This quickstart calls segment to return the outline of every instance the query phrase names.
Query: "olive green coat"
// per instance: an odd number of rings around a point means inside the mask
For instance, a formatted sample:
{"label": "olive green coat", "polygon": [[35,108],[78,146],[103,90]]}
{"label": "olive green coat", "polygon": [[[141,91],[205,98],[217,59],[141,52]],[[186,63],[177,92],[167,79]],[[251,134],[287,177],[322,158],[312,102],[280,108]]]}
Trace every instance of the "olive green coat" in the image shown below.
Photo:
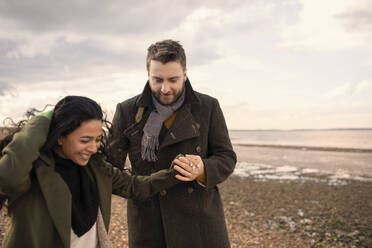
{"label": "olive green coat", "polygon": [[[128,219],[129,243],[131,248],[145,247],[150,248],[154,247],[181,248],[230,247],[229,243],[222,204],[217,184],[221,183],[233,172],[236,162],[236,157],[230,141],[224,117],[218,102],[215,98],[193,91],[188,79],[185,84],[186,90],[185,101],[179,110],[174,122],[168,131],[163,125],[163,137],[157,154],[158,160],[154,162],[143,161],[141,157],[141,143],[143,132],[143,128],[152,110],[151,90],[148,83],[141,94],[118,104],[113,120],[113,136],[110,143],[111,154],[108,161],[121,168],[128,154],[133,173],[137,175],[147,175],[165,168],[178,153],[201,155],[205,166],[206,182],[204,187],[196,182],[183,182],[170,189],[159,194],[144,202],[133,200],[128,200]],[[140,106],[145,110],[141,116]]]}
{"label": "olive green coat", "polygon": [[[9,200],[8,212],[11,219],[11,224],[3,243],[3,247],[26,248],[49,248],[70,247],[71,217],[71,195],[67,185],[54,169],[54,162],[52,153],[39,153],[40,149],[45,142],[50,122],[46,117],[38,116],[30,120],[21,132],[17,133],[12,141],[3,151],[3,156],[0,161],[0,192],[8,196]],[[127,198],[132,197],[144,199],[164,188],[169,187],[178,182],[174,177],[174,171],[166,170],[148,177],[132,177],[104,162],[99,156],[94,156],[85,168],[90,176],[93,176],[97,184],[99,195],[99,204],[106,230],[108,230],[110,218],[111,200],[112,192]]]}

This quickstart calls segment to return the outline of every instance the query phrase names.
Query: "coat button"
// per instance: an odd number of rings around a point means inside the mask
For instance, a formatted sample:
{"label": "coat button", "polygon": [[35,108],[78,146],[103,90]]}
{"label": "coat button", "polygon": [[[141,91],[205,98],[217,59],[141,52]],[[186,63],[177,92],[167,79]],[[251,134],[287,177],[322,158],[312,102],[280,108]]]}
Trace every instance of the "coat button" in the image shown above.
{"label": "coat button", "polygon": [[188,187],[187,192],[189,193],[191,193],[195,190],[191,187]]}
{"label": "coat button", "polygon": [[197,145],[196,150],[199,154],[201,152],[201,148],[202,147],[198,146]]}
{"label": "coat button", "polygon": [[161,196],[165,196],[167,194],[166,190],[162,190],[161,192],[160,190],[160,194]]}

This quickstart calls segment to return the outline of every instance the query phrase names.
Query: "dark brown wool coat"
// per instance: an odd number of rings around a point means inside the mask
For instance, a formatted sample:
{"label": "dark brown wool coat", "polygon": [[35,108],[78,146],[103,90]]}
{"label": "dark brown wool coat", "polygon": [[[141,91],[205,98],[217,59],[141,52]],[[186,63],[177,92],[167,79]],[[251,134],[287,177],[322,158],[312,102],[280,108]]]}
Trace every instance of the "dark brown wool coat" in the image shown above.
{"label": "dark brown wool coat", "polygon": [[[8,212],[11,219],[11,224],[1,247],[8,248],[19,248],[23,247],[32,248],[70,248],[71,218],[71,194],[67,185],[62,178],[54,169],[54,162],[52,153],[39,153],[40,149],[46,140],[50,121],[46,117],[38,116],[30,120],[21,132],[17,133],[12,141],[3,151],[3,156],[0,160],[0,192],[9,197],[9,203]],[[146,198],[163,189],[174,185],[179,182],[174,177],[174,170],[165,170],[145,178],[141,177],[134,178],[107,164],[95,155],[84,168],[96,180],[99,196],[99,204],[106,229],[109,227],[111,204],[111,194],[114,193],[126,197]]]}
{"label": "dark brown wool coat", "polygon": [[[141,141],[143,133],[143,128],[153,108],[151,100],[151,90],[147,82],[142,94],[118,104],[113,121],[113,137],[110,144],[110,161],[117,166],[122,167],[128,153],[133,173],[137,175],[148,175],[153,172],[167,167],[178,153],[201,155],[205,166],[206,187],[202,187],[195,181],[181,183],[170,189],[162,192],[146,202],[139,202],[135,200],[128,200],[128,218],[129,240],[131,248],[147,247],[190,248],[206,247],[221,248],[230,247],[225,222],[223,209],[217,185],[222,182],[233,172],[236,162],[236,157],[230,141],[224,117],[217,100],[209,96],[193,91],[190,83],[187,79],[185,86],[186,90],[186,99],[169,131],[166,131],[161,143],[157,155],[159,159],[155,162],[148,162],[141,159]],[[138,111],[139,107],[144,107],[144,112],[138,123],[139,116]]]}

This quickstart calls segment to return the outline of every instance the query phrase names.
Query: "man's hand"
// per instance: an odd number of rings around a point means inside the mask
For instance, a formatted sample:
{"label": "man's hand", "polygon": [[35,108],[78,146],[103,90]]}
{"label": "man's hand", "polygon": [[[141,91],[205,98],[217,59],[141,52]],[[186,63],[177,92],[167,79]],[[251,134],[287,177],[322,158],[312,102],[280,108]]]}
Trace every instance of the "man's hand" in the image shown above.
{"label": "man's hand", "polygon": [[183,181],[192,181],[204,175],[204,164],[200,156],[196,155],[186,155],[186,157],[181,157],[174,160],[174,169],[180,173],[180,175],[176,175],[176,179]]}

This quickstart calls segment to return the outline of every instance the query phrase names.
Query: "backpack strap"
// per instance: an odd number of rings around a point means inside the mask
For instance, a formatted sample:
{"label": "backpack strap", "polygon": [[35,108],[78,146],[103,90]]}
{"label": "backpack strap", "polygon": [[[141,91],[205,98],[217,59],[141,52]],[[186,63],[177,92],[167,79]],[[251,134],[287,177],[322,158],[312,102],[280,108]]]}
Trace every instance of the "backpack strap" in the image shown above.
{"label": "backpack strap", "polygon": [[144,109],[144,107],[142,106],[140,106],[137,111],[135,119],[136,123],[139,123],[141,120],[143,115]]}

